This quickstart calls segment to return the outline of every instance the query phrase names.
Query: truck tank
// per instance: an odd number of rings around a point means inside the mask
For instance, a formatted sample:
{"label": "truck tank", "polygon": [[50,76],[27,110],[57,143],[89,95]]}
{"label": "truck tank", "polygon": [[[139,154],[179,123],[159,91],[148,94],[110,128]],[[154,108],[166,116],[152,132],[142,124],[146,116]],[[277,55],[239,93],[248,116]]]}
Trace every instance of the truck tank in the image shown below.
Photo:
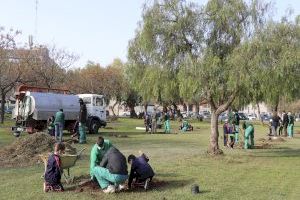
{"label": "truck tank", "polygon": [[55,114],[59,109],[63,109],[65,116],[65,120],[76,120],[78,116],[80,108],[79,97],[75,95],[63,94],[50,93],[32,92],[27,91],[23,100],[20,107],[18,115],[25,120],[29,118],[36,120],[47,120],[51,115],[55,116]]}

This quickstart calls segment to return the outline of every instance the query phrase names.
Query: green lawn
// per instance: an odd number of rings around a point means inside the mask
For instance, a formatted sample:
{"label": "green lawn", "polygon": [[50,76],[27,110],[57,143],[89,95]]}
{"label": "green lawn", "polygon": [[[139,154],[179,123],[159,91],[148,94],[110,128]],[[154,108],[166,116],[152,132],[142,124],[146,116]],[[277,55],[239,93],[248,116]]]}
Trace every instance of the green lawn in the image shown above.
{"label": "green lawn", "polygon": [[[144,151],[150,158],[150,162],[156,173],[157,179],[167,182],[165,186],[145,192],[130,192],[114,194],[105,194],[101,192],[78,192],[70,191],[58,194],[41,192],[43,180],[40,178],[43,172],[43,166],[39,165],[26,168],[0,169],[0,199],[102,199],[154,199],[158,200],[165,199],[240,199],[245,200],[250,199],[261,200],[272,199],[300,199],[300,158],[300,134],[293,139],[286,139],[287,141],[276,145],[271,149],[262,149],[248,150],[223,148],[225,156],[213,157],[207,156],[206,152],[209,141],[209,124],[205,122],[197,122],[193,123],[195,131],[187,134],[173,134],[167,135],[163,134],[149,135],[135,129],[136,126],[143,126],[143,120],[119,119],[119,121],[108,124],[109,129],[102,129],[100,133],[107,138],[127,156],[132,153],[137,154],[138,150]],[[83,157],[70,171],[76,176],[88,174],[89,166],[89,152],[95,140],[98,135],[88,135],[88,144],[77,148],[87,147]],[[0,128],[0,148],[7,144],[15,139],[9,132],[9,127],[4,128]],[[255,125],[255,139],[265,137],[267,129],[259,125]],[[198,195],[191,195],[191,186],[195,183],[199,185],[202,193]],[[124,138],[110,137],[112,131],[129,136]],[[177,132],[178,123],[172,122],[173,131]],[[295,129],[300,129],[298,124]],[[222,138],[219,143],[222,144]]]}

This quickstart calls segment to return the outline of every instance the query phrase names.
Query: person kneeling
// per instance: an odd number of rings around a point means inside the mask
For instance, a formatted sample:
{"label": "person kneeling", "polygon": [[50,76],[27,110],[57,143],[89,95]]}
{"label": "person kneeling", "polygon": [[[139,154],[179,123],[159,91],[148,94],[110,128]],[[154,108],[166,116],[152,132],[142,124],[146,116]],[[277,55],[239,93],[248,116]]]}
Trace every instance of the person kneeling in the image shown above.
{"label": "person kneeling", "polygon": [[61,162],[60,155],[64,153],[65,147],[66,146],[62,143],[56,143],[54,149],[54,153],[48,157],[47,165],[44,177],[45,178],[44,187],[44,192],[52,191],[59,192],[64,191],[64,189],[61,183],[61,173],[62,175]]}
{"label": "person kneeling", "polygon": [[127,165],[125,156],[117,149],[114,147],[110,147],[109,149],[104,156],[101,162],[100,161],[100,166],[97,166],[93,168],[93,175],[96,177],[97,181],[102,189],[104,193],[113,193],[117,190],[121,190],[125,188],[122,184],[124,184],[128,177]]}
{"label": "person kneeling", "polygon": [[154,173],[152,167],[148,164],[149,158],[144,154],[140,155],[142,156],[136,157],[133,155],[129,155],[128,158],[128,163],[131,164],[131,168],[129,178],[128,184],[128,188],[130,189],[133,181],[135,178],[135,184],[143,186],[145,190],[147,190],[149,186],[149,183],[152,179],[155,174]]}

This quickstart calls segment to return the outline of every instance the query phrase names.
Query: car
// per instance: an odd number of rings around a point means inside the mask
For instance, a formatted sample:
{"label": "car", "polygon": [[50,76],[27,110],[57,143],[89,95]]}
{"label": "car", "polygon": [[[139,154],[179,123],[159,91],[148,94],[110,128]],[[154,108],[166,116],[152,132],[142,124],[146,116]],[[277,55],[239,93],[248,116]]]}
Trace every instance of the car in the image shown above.
{"label": "car", "polygon": [[6,108],[4,112],[7,114],[12,114],[13,109],[11,108]]}
{"label": "car", "polygon": [[247,115],[248,119],[252,121],[257,119],[256,114],[249,114]]}
{"label": "car", "polygon": [[261,114],[260,117],[262,121],[268,121],[268,123],[271,119],[271,116],[267,114]]}
{"label": "car", "polygon": [[249,119],[244,113],[240,112],[238,114],[240,118],[240,120],[249,120]]}
{"label": "car", "polygon": [[130,111],[124,111],[122,114],[123,117],[127,117],[130,116]]}
{"label": "car", "polygon": [[226,120],[228,120],[228,116],[227,113],[223,112],[225,113],[221,113],[218,118],[219,121],[224,122]]}

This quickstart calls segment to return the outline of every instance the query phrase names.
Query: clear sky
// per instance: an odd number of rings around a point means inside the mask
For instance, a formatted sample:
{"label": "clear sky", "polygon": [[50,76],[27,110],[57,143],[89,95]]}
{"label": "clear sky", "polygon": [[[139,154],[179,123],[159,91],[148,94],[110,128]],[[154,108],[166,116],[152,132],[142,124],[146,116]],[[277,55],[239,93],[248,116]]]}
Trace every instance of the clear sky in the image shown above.
{"label": "clear sky", "polygon": [[[57,47],[66,49],[79,55],[81,59],[74,65],[82,67],[89,60],[100,63],[101,65],[105,66],[112,62],[114,58],[120,58],[124,61],[126,61],[128,41],[133,38],[137,24],[141,19],[142,8],[144,3],[150,0],[38,0],[36,41],[40,44],[56,45]],[[22,41],[27,43],[29,34],[35,35],[35,25],[36,15],[35,8],[36,0],[0,0],[0,26],[17,29],[22,31]],[[287,8],[293,8],[295,14],[300,14],[300,0],[272,0],[275,6],[274,13],[275,18],[279,19],[285,12]],[[196,2],[203,3],[207,0],[193,0]]]}

